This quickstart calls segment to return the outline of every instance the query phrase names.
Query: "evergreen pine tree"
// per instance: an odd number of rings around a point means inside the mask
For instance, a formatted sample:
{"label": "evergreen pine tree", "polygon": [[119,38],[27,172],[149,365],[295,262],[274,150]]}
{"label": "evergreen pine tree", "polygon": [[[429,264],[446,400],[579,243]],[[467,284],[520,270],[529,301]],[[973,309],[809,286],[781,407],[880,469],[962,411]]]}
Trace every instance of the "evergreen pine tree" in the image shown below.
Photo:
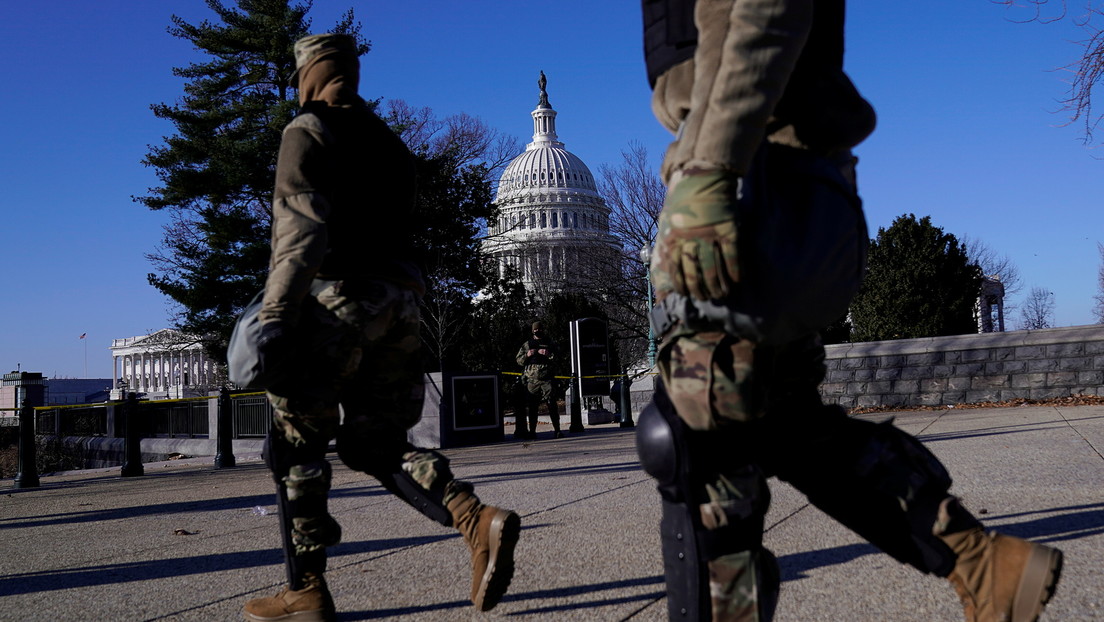
{"label": "evergreen pine tree", "polygon": [[[168,31],[207,55],[207,59],[172,71],[187,82],[180,103],[151,105],[154,116],[171,121],[177,133],[164,139],[164,144],[151,147],[142,164],[155,168],[161,185],[134,200],[153,210],[169,210],[172,220],[157,251],[149,256],[155,270],[147,276],[150,283],[177,303],[176,329],[202,337],[209,353],[221,361],[237,313],[263,285],[267,271],[270,237],[270,208],[276,161],[282,130],[299,107],[288,80],[295,67],[293,43],[309,33],[310,2],[292,4],[290,0],[237,0],[235,8],[219,0],[207,0],[207,6],[217,15],[219,23],[190,24],[174,14]],[[331,31],[357,36],[363,54],[369,50],[350,9]]]}
{"label": "evergreen pine tree", "polygon": [[976,332],[975,305],[979,291],[981,275],[979,267],[969,259],[964,244],[931,223],[930,217],[918,219],[912,214],[897,218],[888,229],[881,228],[870,246],[867,273],[862,286],[850,307],[854,333],[851,341],[868,341],[928,337]]}

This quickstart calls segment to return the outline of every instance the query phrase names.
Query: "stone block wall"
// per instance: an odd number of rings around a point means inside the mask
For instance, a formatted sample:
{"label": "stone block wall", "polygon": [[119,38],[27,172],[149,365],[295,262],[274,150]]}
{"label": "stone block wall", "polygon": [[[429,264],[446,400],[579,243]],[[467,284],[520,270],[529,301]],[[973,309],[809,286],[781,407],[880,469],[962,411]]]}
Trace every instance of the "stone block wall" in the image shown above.
{"label": "stone block wall", "polygon": [[1075,395],[1104,395],[1104,324],[1051,329],[832,345],[826,347],[827,376],[820,390],[825,401],[849,408],[869,406],[916,406],[1001,401],[1018,398],[1042,399]]}

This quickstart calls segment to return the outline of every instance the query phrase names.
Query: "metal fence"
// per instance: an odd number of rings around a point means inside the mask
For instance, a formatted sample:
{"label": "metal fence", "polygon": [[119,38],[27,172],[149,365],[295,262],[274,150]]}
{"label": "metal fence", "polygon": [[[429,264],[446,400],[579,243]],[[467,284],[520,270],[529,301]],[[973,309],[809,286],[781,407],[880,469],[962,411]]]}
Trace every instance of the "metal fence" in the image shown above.
{"label": "metal fence", "polygon": [[257,395],[246,395],[232,396],[233,430],[233,438],[265,437],[271,425],[273,411],[270,403],[262,393]]}
{"label": "metal fence", "polygon": [[192,438],[209,436],[208,399],[192,400],[139,402],[139,416],[145,426],[146,435],[151,437]]}
{"label": "metal fence", "polygon": [[[35,434],[55,436],[123,437],[126,423],[126,411],[121,402],[110,404],[71,405],[35,408]],[[138,414],[142,436],[166,438],[205,438],[211,435],[210,403],[218,401],[214,395],[210,397],[138,402]],[[257,438],[266,436],[272,420],[272,408],[263,392],[231,395],[232,438]],[[3,417],[6,424],[18,426],[18,417]],[[109,407],[114,414],[112,425]],[[13,416],[17,409],[12,409]]]}
{"label": "metal fence", "polygon": [[107,405],[88,405],[88,406],[56,408],[41,410],[36,410],[35,417],[36,434],[40,434],[60,436],[105,436],[107,432]]}

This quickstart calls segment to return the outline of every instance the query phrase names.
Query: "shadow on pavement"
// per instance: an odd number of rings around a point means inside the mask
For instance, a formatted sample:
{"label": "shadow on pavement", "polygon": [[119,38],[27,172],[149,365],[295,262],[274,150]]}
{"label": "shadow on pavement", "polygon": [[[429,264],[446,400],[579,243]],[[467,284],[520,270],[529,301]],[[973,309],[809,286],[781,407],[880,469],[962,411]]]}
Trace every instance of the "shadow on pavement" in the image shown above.
{"label": "shadow on pavement", "polygon": [[[283,553],[279,548],[265,550],[227,553],[138,562],[98,565],[67,569],[52,569],[35,572],[0,575],[0,595],[15,595],[149,580],[272,565],[283,565]],[[424,545],[456,537],[454,534],[342,543],[332,550],[332,559],[343,556],[378,552]]]}

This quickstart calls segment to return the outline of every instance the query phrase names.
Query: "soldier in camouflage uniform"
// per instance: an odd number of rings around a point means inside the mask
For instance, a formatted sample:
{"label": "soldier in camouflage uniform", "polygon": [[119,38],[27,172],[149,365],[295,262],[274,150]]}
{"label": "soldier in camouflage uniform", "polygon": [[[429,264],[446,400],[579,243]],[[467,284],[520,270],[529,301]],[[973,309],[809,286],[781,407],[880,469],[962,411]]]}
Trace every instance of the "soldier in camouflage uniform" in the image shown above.
{"label": "soldier in camouflage uniform", "polygon": [[357,94],[359,52],[352,36],[327,34],[307,37],[295,43],[296,72],[293,78],[303,110],[284,130],[277,166],[272,223],[272,258],[265,290],[259,346],[262,368],[282,370],[267,390],[275,412],[274,428],[266,442],[265,458],[277,484],[281,530],[288,570],[288,585],[276,596],[251,600],[243,608],[247,620],[335,620],[335,607],[325,582],[326,548],[340,541],[341,528],[327,510],[332,468],[326,458],[328,443],[336,438],[338,456],[348,466],[376,477],[385,488],[430,518],[460,531],[472,554],[472,603],[482,612],[493,608],[504,594],[513,574],[513,551],[521,525],[516,513],[480,503],[470,484],[454,479],[444,455],[410,445],[406,434],[421,416],[423,393],[419,329],[419,302],[425,286],[413,262],[414,162],[405,145]]}
{"label": "soldier in camouflage uniform", "polygon": [[521,380],[523,387],[529,426],[528,437],[535,438],[539,407],[541,403],[546,403],[555,438],[562,438],[563,434],[560,429],[559,412],[555,389],[556,385],[553,368],[553,364],[557,356],[557,349],[544,332],[543,322],[532,323],[532,338],[521,345],[515,357],[517,364],[523,367]]}
{"label": "soldier in camouflage uniform", "polygon": [[[638,421],[638,449],[645,470],[658,480],[663,506],[661,531],[670,619],[767,622],[773,614],[779,587],[778,565],[762,542],[763,519],[770,500],[766,477],[777,476],[807,495],[813,504],[900,561],[952,581],[971,622],[1034,622],[1055,589],[1063,556],[1055,549],[987,531],[949,492],[952,480],[937,458],[915,439],[892,426],[850,419],[841,408],[822,404],[817,388],[824,375],[823,352],[816,330],[844,312],[854,284],[841,277],[837,290],[811,296],[804,283],[761,283],[766,272],[789,258],[769,249],[783,239],[757,239],[758,205],[783,205],[795,214],[820,211],[833,201],[858,206],[852,149],[874,129],[874,112],[842,71],[844,0],[643,0],[646,61],[656,117],[677,136],[666,154],[661,172],[668,189],[650,269],[658,301],[652,322],[662,341],[657,362],[663,384]],[[823,307],[830,309],[819,320],[791,317],[791,311]],[[826,250],[815,264],[863,263]],[[812,237],[813,242],[829,250],[836,240]],[[763,247],[771,262],[751,261]]]}

